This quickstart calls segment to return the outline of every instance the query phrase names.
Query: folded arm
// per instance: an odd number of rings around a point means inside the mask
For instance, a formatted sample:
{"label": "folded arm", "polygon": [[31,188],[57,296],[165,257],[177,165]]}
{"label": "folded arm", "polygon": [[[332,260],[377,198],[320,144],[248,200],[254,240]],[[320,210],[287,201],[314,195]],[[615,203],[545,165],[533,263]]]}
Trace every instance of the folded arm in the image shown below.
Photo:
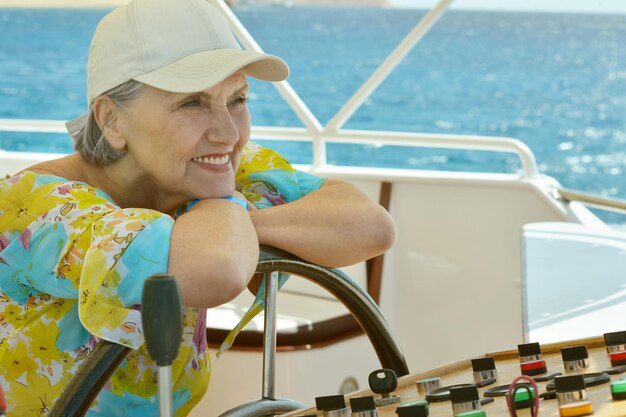
{"label": "folded arm", "polygon": [[230,201],[219,199],[201,200],[192,210],[177,219],[172,230],[169,259],[168,272],[177,277],[180,285],[184,304],[188,306],[207,307],[217,306],[234,298],[245,288],[256,268],[259,253],[257,237],[248,212],[240,206]]}
{"label": "folded arm", "polygon": [[330,267],[338,267],[350,265],[378,255],[389,249],[395,240],[396,235],[394,224],[386,210],[371,200],[365,194],[349,183],[335,180],[327,180],[321,188],[293,202],[272,207],[252,211],[250,215],[260,243],[283,249],[311,262]]}

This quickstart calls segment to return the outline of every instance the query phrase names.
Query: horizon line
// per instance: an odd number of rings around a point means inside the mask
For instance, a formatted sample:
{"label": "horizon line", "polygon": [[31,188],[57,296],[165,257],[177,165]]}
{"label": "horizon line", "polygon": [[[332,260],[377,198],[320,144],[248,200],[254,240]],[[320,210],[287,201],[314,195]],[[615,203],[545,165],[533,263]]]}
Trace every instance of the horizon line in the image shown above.
{"label": "horizon line", "polygon": [[[80,0],[0,0],[0,9],[18,8],[22,9],[37,8],[43,9],[44,8],[57,9],[61,8],[74,9],[112,9],[126,4],[131,0],[96,0],[88,2]],[[565,10],[557,8],[548,8],[544,9],[517,7],[513,6],[495,8],[491,7],[472,6],[453,4],[447,11],[470,11],[493,12],[548,13],[573,14],[618,14],[622,15],[626,14],[626,8],[609,8],[603,9],[579,7]],[[247,7],[262,6],[274,6],[295,7],[310,6],[331,7],[344,6],[342,7],[360,6],[357,2],[346,4],[333,4],[330,0],[321,4],[314,4],[306,2],[300,4],[296,1],[284,0],[281,5],[280,2],[274,4],[263,2],[256,4],[242,4],[241,6]],[[379,7],[389,9],[431,10],[433,8],[427,6],[411,4],[395,4],[389,0],[385,0],[388,2],[379,6],[373,5],[366,5],[366,7]]]}

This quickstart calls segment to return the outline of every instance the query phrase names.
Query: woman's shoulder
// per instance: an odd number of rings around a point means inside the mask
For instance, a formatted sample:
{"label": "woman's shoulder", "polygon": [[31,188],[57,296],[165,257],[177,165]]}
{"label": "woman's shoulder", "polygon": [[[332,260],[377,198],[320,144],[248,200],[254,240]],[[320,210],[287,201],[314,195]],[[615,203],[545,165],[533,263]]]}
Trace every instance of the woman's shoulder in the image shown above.
{"label": "woman's shoulder", "polygon": [[86,194],[110,201],[112,200],[102,191],[83,182],[66,178],[51,172],[35,168],[30,168],[14,175],[6,177],[0,184],[0,207],[5,204],[12,202],[31,200],[36,196],[57,196],[65,200],[72,199],[78,199],[85,196],[85,192]]}
{"label": "woman's shoulder", "polygon": [[0,207],[13,202],[22,201],[29,198],[34,194],[53,188],[58,185],[68,183],[67,179],[51,174],[45,174],[27,169],[11,176],[7,176],[0,184]]}
{"label": "woman's shoulder", "polygon": [[21,230],[40,219],[58,212],[62,214],[76,208],[87,210],[97,207],[101,212],[113,210],[115,207],[112,201],[105,193],[86,184],[50,174],[44,174],[27,170],[12,176],[0,182],[0,233],[9,230]]}

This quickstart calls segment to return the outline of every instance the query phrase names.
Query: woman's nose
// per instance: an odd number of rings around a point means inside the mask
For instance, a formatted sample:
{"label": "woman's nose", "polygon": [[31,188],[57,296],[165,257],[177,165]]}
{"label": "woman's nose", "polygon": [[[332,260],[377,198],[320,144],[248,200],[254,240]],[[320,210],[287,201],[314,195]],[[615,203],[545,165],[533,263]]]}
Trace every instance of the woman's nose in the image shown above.
{"label": "woman's nose", "polygon": [[239,138],[239,131],[230,114],[228,111],[221,111],[217,114],[213,114],[211,118],[207,134],[209,141],[213,142],[222,143],[228,145],[232,145],[238,142]]}

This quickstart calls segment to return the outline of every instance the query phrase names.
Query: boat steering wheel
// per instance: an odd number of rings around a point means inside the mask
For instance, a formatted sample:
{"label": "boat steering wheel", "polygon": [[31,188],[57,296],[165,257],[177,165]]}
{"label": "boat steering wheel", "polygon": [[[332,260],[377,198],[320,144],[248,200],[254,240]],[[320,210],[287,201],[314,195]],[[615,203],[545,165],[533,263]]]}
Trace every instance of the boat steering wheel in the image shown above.
{"label": "boat steering wheel", "polygon": [[[399,376],[407,375],[409,371],[404,356],[396,339],[391,332],[377,305],[367,293],[346,274],[338,269],[326,268],[303,260],[287,252],[267,246],[262,246],[256,272],[265,273],[267,277],[279,272],[297,275],[315,283],[329,292],[348,309],[368,337],[377,355],[382,367],[392,369]],[[78,370],[50,412],[49,417],[75,417],[84,416],[92,403],[113,372],[122,362],[130,350],[126,347],[103,340],[97,344]],[[264,358],[270,362],[270,366],[264,366],[262,398],[242,405],[223,413],[220,417],[259,417],[293,411],[307,406],[294,400],[275,398],[273,394],[273,360],[276,336],[274,328],[271,332],[266,331],[264,337]],[[271,297],[266,302],[266,318],[275,313],[275,298],[271,299],[272,279],[267,279],[267,291]]]}

